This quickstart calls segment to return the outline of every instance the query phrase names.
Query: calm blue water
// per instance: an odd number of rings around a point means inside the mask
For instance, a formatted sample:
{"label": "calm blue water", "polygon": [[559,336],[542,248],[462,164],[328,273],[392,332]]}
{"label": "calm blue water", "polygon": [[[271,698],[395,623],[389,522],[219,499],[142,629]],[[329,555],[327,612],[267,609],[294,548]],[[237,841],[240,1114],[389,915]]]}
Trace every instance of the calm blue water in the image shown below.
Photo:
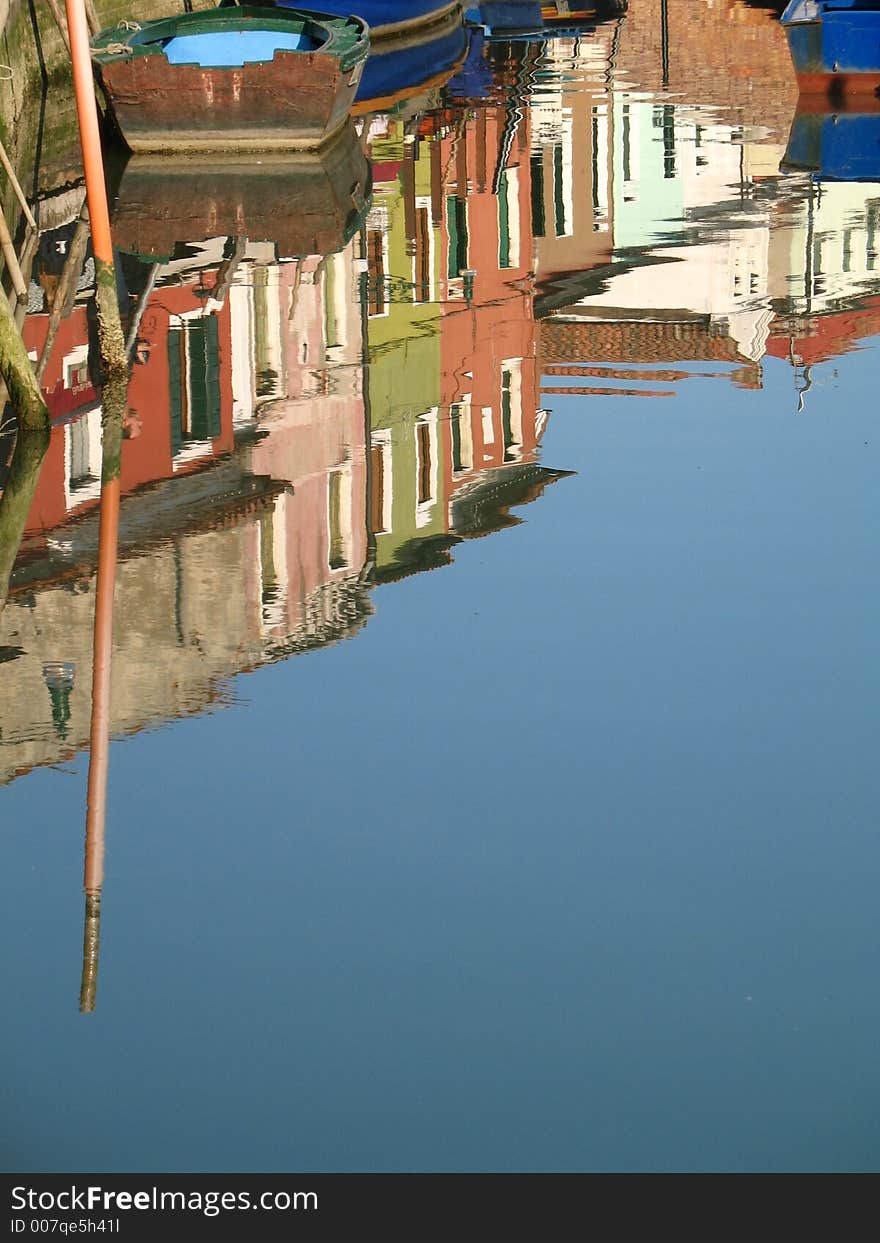
{"label": "calm blue water", "polygon": [[[221,701],[143,710],[144,724],[112,744],[97,1012],[77,1013],[82,953],[82,840],[88,753],[78,744],[0,788],[5,875],[4,1161],[10,1170],[870,1170],[880,1153],[876,902],[880,595],[876,577],[878,523],[876,383],[880,338],[862,330],[813,363],[801,414],[796,405],[805,370],[790,359],[856,301],[783,306],[772,281],[797,289],[801,274],[765,258],[755,305],[798,319],[797,346],[762,352],[758,388],[733,383],[755,359],[690,357],[581,354],[570,362],[624,377],[559,377],[546,342],[536,362],[541,387],[666,390],[668,398],[552,393],[540,465],[571,473],[513,512],[520,521],[458,544],[437,572],[373,576],[372,614],[354,638],[227,678]],[[427,440],[404,397],[380,402],[374,347],[371,443],[422,453]],[[409,341],[403,384],[437,328],[400,329],[393,316],[413,303],[391,291],[387,321],[370,323],[371,340]],[[148,606],[118,587],[116,679],[134,675],[133,639]],[[388,230],[386,270],[395,275],[396,172],[385,171],[365,230]],[[603,297],[602,323],[629,323],[636,298],[623,274]],[[704,289],[681,257],[667,305],[680,311],[694,279],[692,324]],[[178,541],[179,559],[220,556],[207,533]],[[390,164],[394,126],[378,120],[372,158]],[[714,340],[730,341],[731,309],[715,289]],[[642,283],[643,313],[658,323],[657,286]],[[454,417],[440,380],[439,428]],[[716,154],[722,168],[732,139],[721,133]],[[769,253],[783,233],[769,215]],[[645,144],[664,142],[649,116]],[[161,592],[161,540],[151,551]],[[216,602],[218,632],[230,608]],[[211,648],[208,613],[199,640]]]}

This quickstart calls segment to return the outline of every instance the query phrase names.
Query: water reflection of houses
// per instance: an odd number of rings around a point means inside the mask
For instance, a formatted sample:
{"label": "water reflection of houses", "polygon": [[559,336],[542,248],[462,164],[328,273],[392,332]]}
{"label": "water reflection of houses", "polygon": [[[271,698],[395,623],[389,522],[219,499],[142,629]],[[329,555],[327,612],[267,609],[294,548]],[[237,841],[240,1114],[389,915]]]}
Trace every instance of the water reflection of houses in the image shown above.
{"label": "water reflection of houses", "polygon": [[[782,355],[799,368],[874,329],[872,298],[876,187],[812,182],[808,177],[781,176],[779,166],[796,96],[787,87],[784,37],[767,15],[733,0],[721,5],[729,19],[709,50],[702,22],[718,18],[674,0],[662,4],[650,1],[631,10],[608,50],[604,77],[598,43],[545,49],[544,60],[564,67],[556,90],[544,79],[534,105],[532,204],[536,235],[536,310],[547,377],[544,393],[668,396],[675,390],[666,386],[698,373],[724,375],[740,386],[761,387],[764,355]],[[564,262],[568,218],[580,210],[585,219],[576,231],[583,252]],[[719,57],[726,74],[705,72]]]}
{"label": "water reflection of houses", "polygon": [[[112,718],[115,733],[131,732],[225,701],[229,676],[354,633],[370,612],[368,585],[447,561],[452,544],[511,523],[510,508],[533,499],[557,475],[535,461],[544,423],[533,307],[528,124],[511,134],[507,109],[499,107],[373,119],[368,140],[374,162],[375,196],[363,228],[334,253],[293,258],[280,245],[209,234],[160,254],[166,239],[140,236],[141,259],[126,259],[134,355],[123,477]],[[79,304],[58,328],[58,350],[43,380],[55,412],[51,469],[43,476],[2,624],[5,696],[0,767],[2,779],[73,754],[87,743],[98,512],[99,412],[88,366],[89,324]],[[46,326],[40,312],[27,327],[36,353]]]}
{"label": "water reflection of houses", "polygon": [[536,465],[536,453],[546,415],[540,408],[540,380],[533,300],[529,119],[525,113],[512,126],[510,106],[489,105],[440,109],[425,121],[377,118],[372,129],[375,199],[368,225],[367,314],[371,424],[371,525],[376,547],[376,578],[387,581],[449,560],[449,548],[460,539],[505,525],[509,506],[535,497],[558,474]]}
{"label": "water reflection of houses", "polygon": [[[360,318],[354,286],[354,240],[331,256],[287,260],[272,244],[220,238],[176,248],[174,257],[139,274],[150,290],[137,332],[123,477],[112,719],[114,732],[128,732],[203,708],[223,698],[229,675],[354,633],[370,610],[360,575],[365,559],[365,426],[360,361]],[[87,743],[98,515],[96,501],[100,463],[100,413],[87,382],[88,328],[82,311],[63,321],[56,363],[68,388],[47,368],[45,385],[55,416],[48,471],[42,476],[2,624],[6,655],[0,760],[2,778],[73,753]],[[38,314],[28,326],[37,352],[43,324]],[[136,288],[139,265],[127,262],[124,269]]]}

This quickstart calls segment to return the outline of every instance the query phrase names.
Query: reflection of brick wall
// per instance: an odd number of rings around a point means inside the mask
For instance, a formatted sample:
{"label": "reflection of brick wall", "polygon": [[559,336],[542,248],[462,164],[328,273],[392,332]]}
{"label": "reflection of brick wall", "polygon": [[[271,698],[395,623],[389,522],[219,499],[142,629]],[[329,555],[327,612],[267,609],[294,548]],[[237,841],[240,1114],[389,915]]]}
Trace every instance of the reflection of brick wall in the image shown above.
{"label": "reflection of brick wall", "polygon": [[[719,120],[733,125],[767,126],[775,138],[786,137],[797,99],[797,88],[783,29],[768,11],[751,7],[740,0],[667,0],[668,89],[671,103],[677,100],[719,109]],[[662,20],[663,0],[631,0],[627,16],[621,27],[616,66],[622,79],[650,92],[663,91]]]}
{"label": "reflection of brick wall", "polygon": [[695,321],[678,322],[606,321],[568,321],[549,319],[540,322],[540,343],[542,364],[588,361],[647,363],[674,361],[708,361],[743,362],[735,341],[706,323]]}

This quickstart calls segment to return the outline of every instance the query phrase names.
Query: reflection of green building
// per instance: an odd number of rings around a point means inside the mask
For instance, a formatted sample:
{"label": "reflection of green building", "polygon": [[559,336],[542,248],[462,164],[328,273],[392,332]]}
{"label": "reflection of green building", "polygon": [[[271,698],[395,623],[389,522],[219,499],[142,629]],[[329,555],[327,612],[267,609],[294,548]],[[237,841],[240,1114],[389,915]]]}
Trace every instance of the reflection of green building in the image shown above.
{"label": "reflection of green building", "polygon": [[647,247],[682,233],[684,228],[684,196],[681,161],[682,138],[676,123],[680,118],[673,105],[660,103],[621,91],[613,94],[613,133],[616,139],[613,152],[613,199],[614,245],[616,250]]}
{"label": "reflection of green building", "polygon": [[396,568],[407,561],[406,546],[444,534],[446,525],[440,450],[440,287],[441,236],[436,204],[431,203],[431,143],[405,138],[403,121],[390,119],[387,136],[373,139],[371,153],[374,164],[374,204],[367,221],[366,319],[369,354],[369,403],[371,427],[371,527],[376,539],[376,576],[394,578]]}

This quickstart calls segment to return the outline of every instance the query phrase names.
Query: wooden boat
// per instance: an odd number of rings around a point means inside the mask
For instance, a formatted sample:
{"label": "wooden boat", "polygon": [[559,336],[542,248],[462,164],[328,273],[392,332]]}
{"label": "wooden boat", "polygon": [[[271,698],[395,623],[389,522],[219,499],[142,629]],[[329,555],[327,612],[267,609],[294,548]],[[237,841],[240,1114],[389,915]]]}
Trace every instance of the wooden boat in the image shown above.
{"label": "wooden boat", "polygon": [[827,105],[822,109],[799,106],[793,121],[785,154],[781,166],[783,172],[810,172],[817,180],[880,182],[880,101],[868,97],[864,108],[860,106],[855,110],[841,110]]}
{"label": "wooden boat", "polygon": [[248,154],[219,153],[202,157],[135,154],[127,161],[115,190],[112,217],[114,242],[122,251],[155,262],[169,262],[178,244],[199,243],[218,236],[273,242],[279,259],[331,254],[341,249],[361,226],[369,208],[372,187],[371,170],[351,120],[321,150],[267,154],[258,161]]}
{"label": "wooden boat", "polygon": [[300,10],[245,6],[181,14],[133,28],[104,30],[92,40],[93,63],[121,135],[132,151],[211,151],[244,149],[251,151],[314,149],[328,141],[348,117],[370,46],[366,24],[357,17],[335,18]]}
{"label": "wooden boat", "polygon": [[786,33],[801,94],[815,94],[841,98],[850,95],[872,95],[880,91],[880,0],[791,0],[783,13],[781,21]]}
{"label": "wooden boat", "polygon": [[[393,38],[445,21],[452,15],[461,12],[460,0],[358,0],[353,6],[359,16],[367,23],[373,45],[385,39]],[[352,10],[351,0],[319,0],[321,12],[341,17],[347,16]],[[221,7],[235,4],[237,0],[220,0]],[[288,0],[276,0],[278,7],[287,7]],[[299,0],[289,0],[290,5],[296,4]]]}

